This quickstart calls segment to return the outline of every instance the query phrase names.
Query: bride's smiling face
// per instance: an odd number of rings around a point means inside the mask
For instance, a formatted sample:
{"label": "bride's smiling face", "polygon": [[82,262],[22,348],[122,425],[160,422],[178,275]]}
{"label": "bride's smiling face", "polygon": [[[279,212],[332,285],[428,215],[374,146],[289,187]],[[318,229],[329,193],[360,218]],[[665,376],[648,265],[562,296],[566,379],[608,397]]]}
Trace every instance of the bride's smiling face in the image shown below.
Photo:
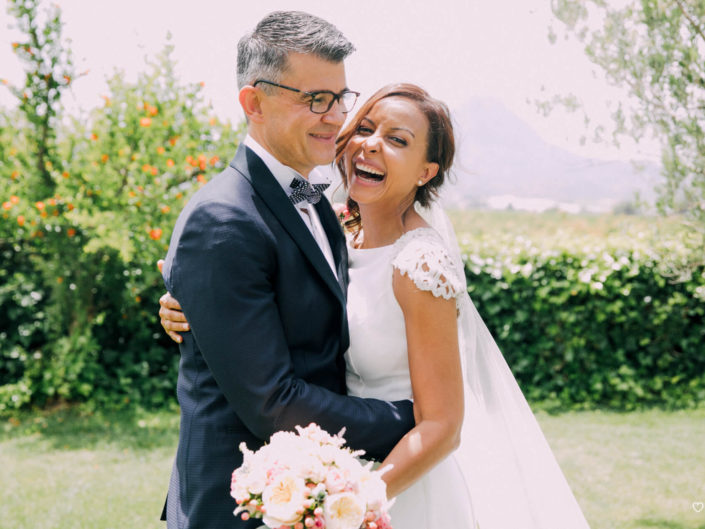
{"label": "bride's smiling face", "polygon": [[362,119],[346,145],[344,157],[349,194],[360,206],[383,202],[388,205],[398,206],[411,205],[419,183],[424,184],[438,173],[438,164],[427,161],[427,149],[429,122],[425,115],[414,102],[404,97],[392,96],[378,101]]}

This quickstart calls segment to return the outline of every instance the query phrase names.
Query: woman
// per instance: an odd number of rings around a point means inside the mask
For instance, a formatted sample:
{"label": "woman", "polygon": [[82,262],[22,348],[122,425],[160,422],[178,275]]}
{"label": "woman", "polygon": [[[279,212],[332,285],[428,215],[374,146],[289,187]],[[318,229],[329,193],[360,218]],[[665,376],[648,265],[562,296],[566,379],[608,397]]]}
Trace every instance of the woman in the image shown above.
{"label": "woman", "polygon": [[420,528],[579,528],[588,526],[529,408],[500,353],[468,297],[460,253],[447,217],[437,208],[429,208],[445,180],[454,156],[453,130],[446,106],[415,85],[388,85],[372,96],[338,138],[336,162],[348,192],[350,281],[348,292],[348,314],[351,342],[346,358],[348,392],[352,395],[390,400],[413,398],[417,423],[382,463],[394,465],[385,477],[389,497],[397,497],[391,513],[395,529]]}

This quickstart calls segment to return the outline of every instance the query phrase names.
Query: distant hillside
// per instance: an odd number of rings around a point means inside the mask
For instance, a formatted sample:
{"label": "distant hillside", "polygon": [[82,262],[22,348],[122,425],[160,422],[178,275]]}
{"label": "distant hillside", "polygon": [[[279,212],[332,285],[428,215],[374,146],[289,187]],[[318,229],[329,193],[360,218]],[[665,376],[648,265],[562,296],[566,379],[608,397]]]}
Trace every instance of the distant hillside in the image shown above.
{"label": "distant hillside", "polygon": [[644,163],[640,170],[630,162],[601,160],[582,157],[547,143],[526,123],[496,100],[475,98],[464,108],[454,111],[454,118],[458,126],[457,139],[460,150],[455,167],[457,181],[444,195],[445,204],[457,206],[483,205],[504,209],[509,203],[516,209],[528,209],[539,210],[557,207],[568,210],[609,211],[616,204],[633,199],[637,191],[646,199],[652,199],[654,187],[659,177],[659,167],[652,163]]}

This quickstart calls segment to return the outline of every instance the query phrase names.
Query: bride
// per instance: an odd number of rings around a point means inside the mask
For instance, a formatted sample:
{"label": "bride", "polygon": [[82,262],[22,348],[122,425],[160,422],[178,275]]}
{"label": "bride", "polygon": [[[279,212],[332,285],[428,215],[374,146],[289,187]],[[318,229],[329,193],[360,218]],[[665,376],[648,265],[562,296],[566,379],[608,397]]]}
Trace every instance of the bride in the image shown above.
{"label": "bride", "polygon": [[[469,298],[462,259],[450,222],[440,208],[432,204],[445,180],[454,156],[453,130],[447,107],[413,84],[394,84],[381,88],[363,106],[337,139],[336,163],[348,193],[346,229],[349,234],[349,280],[347,308],[351,342],[346,357],[346,379],[349,395],[389,400],[413,399],[417,425],[402,438],[383,463],[393,466],[384,476],[389,497],[397,497],[390,514],[395,529],[475,528],[490,529],[579,529],[589,527],[524,397],[494,341]],[[167,331],[181,329],[175,316],[162,321]],[[179,308],[175,299],[166,297],[159,301],[165,308]]]}

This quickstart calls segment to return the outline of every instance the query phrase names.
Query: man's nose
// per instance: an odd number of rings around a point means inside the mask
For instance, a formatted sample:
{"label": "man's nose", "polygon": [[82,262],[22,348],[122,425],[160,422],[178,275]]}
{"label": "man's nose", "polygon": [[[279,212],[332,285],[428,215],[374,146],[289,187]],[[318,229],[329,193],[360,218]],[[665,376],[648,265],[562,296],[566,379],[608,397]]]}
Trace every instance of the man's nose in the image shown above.
{"label": "man's nose", "polygon": [[333,103],[333,104],[329,111],[324,114],[322,120],[328,124],[335,125],[340,129],[344,123],[346,118],[346,114],[342,112],[342,107],[341,102],[338,100]]}

